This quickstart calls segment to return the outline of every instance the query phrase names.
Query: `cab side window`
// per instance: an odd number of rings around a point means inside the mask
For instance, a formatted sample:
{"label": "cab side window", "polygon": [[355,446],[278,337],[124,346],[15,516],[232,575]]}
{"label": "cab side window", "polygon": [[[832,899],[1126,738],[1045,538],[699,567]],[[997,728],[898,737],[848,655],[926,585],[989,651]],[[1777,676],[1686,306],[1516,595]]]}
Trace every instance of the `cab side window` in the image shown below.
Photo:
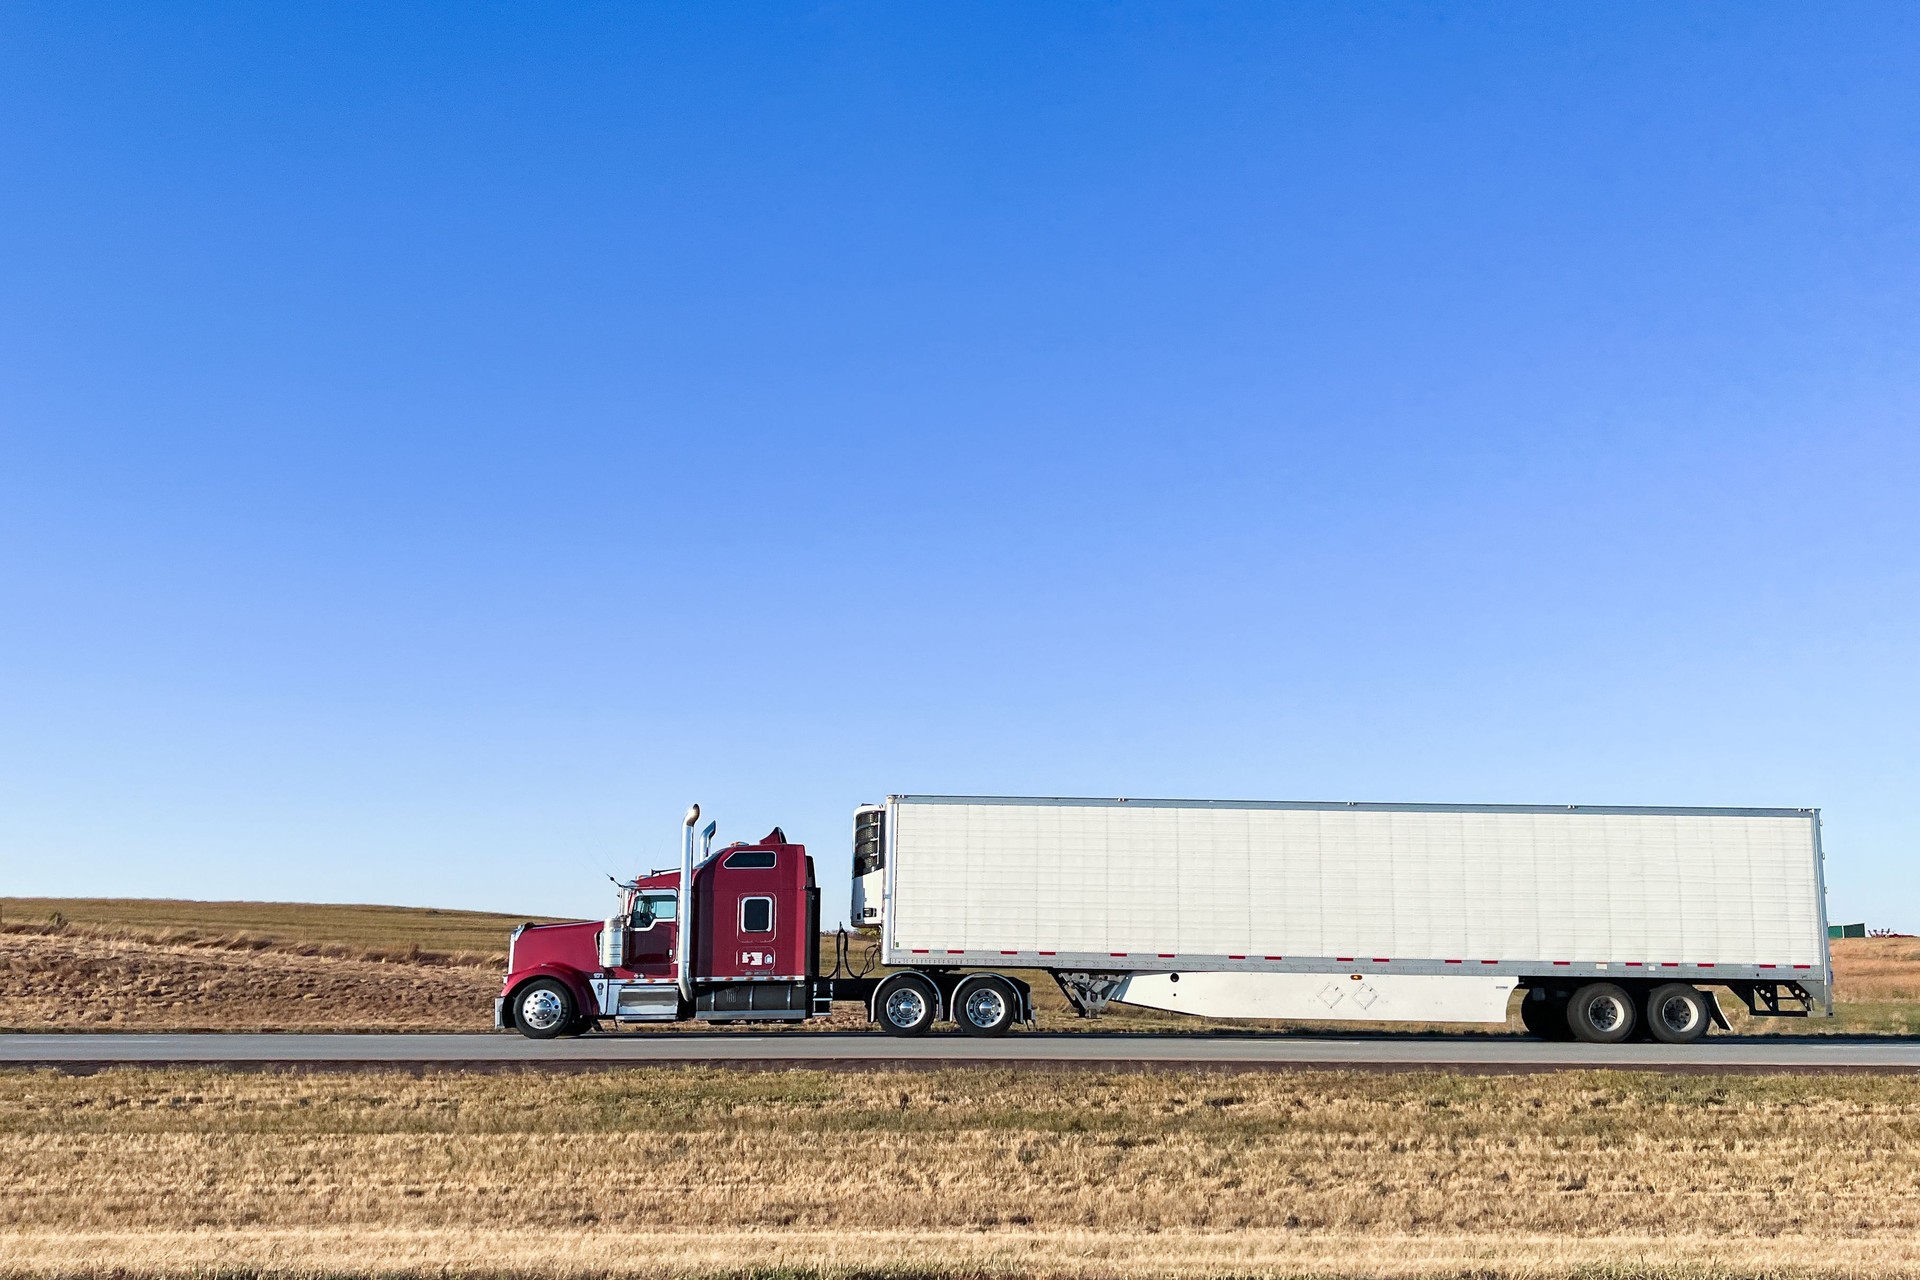
{"label": "cab side window", "polygon": [[774,899],[769,896],[750,896],[740,899],[740,932],[745,933],[772,933],[774,920]]}
{"label": "cab side window", "polygon": [[636,897],[630,921],[630,929],[641,930],[651,928],[656,922],[673,922],[677,915],[677,894],[668,893],[647,893]]}

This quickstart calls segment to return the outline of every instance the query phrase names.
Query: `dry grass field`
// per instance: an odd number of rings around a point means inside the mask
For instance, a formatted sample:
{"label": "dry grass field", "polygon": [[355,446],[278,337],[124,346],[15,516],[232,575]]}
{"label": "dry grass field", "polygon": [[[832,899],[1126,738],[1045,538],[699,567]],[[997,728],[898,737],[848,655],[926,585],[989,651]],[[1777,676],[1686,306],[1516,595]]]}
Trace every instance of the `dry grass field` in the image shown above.
{"label": "dry grass field", "polygon": [[0,898],[0,925],[63,922],[89,930],[133,933],[143,936],[189,935],[201,939],[241,939],[282,945],[332,947],[363,957],[454,957],[485,961],[504,961],[509,931],[530,917],[468,911],[377,905],[133,899]]}
{"label": "dry grass field", "polygon": [[[505,956],[505,939],[520,917],[416,908],[319,904],[0,898],[0,1030],[472,1030],[488,1028]],[[1838,1014],[1833,1020],[1750,1020],[1731,998],[1722,1002],[1737,1030],[1747,1033],[1920,1033],[1920,938],[1868,938],[1834,942]],[[1034,975],[1039,1018],[1043,1028],[1191,1032],[1270,1029],[1271,1024],[1202,1022],[1170,1013],[1116,1007],[1095,1024],[1078,1019],[1044,975]],[[824,968],[831,969],[831,942],[824,940]],[[834,1026],[860,1021],[850,1009]]]}
{"label": "dry grass field", "polygon": [[745,1275],[1141,1277],[1239,1275],[1497,1276],[1884,1276],[1920,1274],[1920,1079],[1879,1077],[1717,1077],[1590,1073],[1531,1077],[1337,1074],[827,1073],[652,1069],[585,1075],[246,1074],[126,1070],[79,1078],[44,1072],[0,1072],[0,1275]]}

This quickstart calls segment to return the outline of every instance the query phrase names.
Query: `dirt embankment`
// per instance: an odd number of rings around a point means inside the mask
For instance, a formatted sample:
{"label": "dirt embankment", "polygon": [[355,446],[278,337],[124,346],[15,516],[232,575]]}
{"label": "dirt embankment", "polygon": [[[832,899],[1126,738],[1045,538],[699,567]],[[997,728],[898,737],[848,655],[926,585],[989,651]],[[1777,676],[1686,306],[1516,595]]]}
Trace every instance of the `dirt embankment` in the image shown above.
{"label": "dirt embankment", "polygon": [[0,1031],[84,1030],[316,1030],[441,1031],[486,1029],[501,975],[500,964],[482,958],[401,952],[390,955],[355,953],[344,947],[270,943],[242,937],[209,938],[178,934],[146,937],[120,932],[8,926],[0,934]]}

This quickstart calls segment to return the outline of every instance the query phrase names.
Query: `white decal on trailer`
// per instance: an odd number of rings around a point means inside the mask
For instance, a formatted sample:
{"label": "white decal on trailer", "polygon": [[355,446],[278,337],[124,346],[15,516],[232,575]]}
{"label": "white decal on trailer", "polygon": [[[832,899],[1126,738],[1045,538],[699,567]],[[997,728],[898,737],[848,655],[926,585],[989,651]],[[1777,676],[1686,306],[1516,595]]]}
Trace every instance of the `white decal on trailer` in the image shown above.
{"label": "white decal on trailer", "polygon": [[1125,980],[1113,998],[1123,1003],[1212,1018],[1234,1018],[1471,1023],[1504,1023],[1517,979],[1389,974],[1367,975],[1295,973],[1196,972],[1192,973],[1137,974]]}

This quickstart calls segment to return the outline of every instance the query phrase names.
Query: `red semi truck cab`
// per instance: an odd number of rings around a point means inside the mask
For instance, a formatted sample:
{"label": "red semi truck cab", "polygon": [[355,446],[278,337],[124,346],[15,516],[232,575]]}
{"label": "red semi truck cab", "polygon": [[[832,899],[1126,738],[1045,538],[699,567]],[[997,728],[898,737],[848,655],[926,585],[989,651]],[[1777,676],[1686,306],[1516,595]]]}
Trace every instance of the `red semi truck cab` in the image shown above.
{"label": "red semi truck cab", "polygon": [[[778,827],[757,841],[712,848],[714,823],[704,828],[696,857],[697,804],[685,816],[679,869],[659,870],[619,885],[619,912],[608,919],[521,926],[512,933],[506,977],[495,1003],[495,1026],[543,1039],[576,1034],[610,1023],[719,1022],[797,1022],[828,1015],[835,1001],[859,1002],[892,1035],[922,1035],[942,1018],[969,1034],[995,1037],[1034,1019],[1030,985],[1019,978],[934,964],[884,975],[846,972],[847,934],[837,933],[834,973],[820,974],[820,905],[814,865],[804,846],[790,842]],[[856,820],[856,860],[875,843],[873,806],[863,806]]]}
{"label": "red semi truck cab", "polygon": [[[776,828],[760,840],[708,849],[692,864],[686,893],[681,886],[686,870],[661,870],[620,885],[620,912],[606,920],[522,926],[511,935],[507,977],[496,1003],[496,1026],[512,1026],[537,1039],[577,1033],[603,1020],[626,1022],[800,1020],[825,1011],[832,992],[819,990],[819,896],[811,856]],[[682,936],[687,919],[692,921],[691,937]]]}

